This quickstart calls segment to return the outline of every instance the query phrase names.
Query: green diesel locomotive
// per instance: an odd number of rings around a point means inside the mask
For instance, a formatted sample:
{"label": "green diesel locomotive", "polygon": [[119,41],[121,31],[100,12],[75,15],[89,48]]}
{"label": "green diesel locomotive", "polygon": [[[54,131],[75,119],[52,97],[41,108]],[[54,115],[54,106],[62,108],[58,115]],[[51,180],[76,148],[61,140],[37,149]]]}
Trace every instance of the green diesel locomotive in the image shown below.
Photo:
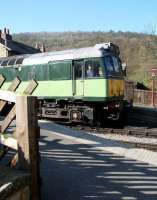
{"label": "green diesel locomotive", "polygon": [[53,119],[60,119],[66,121],[75,121],[79,122],[83,120],[87,121],[92,120],[96,122],[103,122],[107,118],[114,120],[120,120],[123,112],[124,76],[120,55],[119,47],[111,43],[104,43],[102,44],[97,44],[92,47],[49,52],[30,55],[23,55],[4,58],[0,59],[0,74],[2,74],[6,77],[6,81],[1,89],[7,89],[10,82],[17,76],[22,80],[22,82],[16,92],[19,93],[25,88],[29,80],[34,79],[38,82],[38,86],[33,93],[33,95],[38,97],[40,103],[39,114],[40,116]]}

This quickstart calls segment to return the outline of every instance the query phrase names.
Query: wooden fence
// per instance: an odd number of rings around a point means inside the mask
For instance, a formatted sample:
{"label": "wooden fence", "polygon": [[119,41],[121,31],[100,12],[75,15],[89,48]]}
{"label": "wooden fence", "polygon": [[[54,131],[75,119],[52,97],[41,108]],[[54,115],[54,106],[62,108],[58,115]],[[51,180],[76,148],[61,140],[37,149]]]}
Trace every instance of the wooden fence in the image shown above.
{"label": "wooden fence", "polygon": [[[30,173],[30,199],[35,200],[40,199],[40,193],[39,158],[39,153],[38,144],[39,132],[37,116],[37,101],[36,97],[30,96],[34,90],[37,86],[37,82],[33,80],[29,83],[27,87],[23,92],[24,95],[16,96],[15,92],[19,85],[20,85],[21,81],[17,76],[8,89],[8,91],[4,91],[0,90],[0,113],[8,104],[8,102],[12,102],[9,110],[7,110],[7,114],[1,122],[0,129],[0,142],[3,147],[0,154],[0,161],[4,158],[8,152],[10,148],[15,150],[16,154],[12,158],[10,161],[10,166],[16,166],[19,170],[23,170],[26,172]],[[2,86],[6,78],[0,75],[0,87]],[[11,124],[11,131],[8,131],[10,126]]]}
{"label": "wooden fence", "polygon": [[135,105],[136,104],[147,106],[150,106],[157,107],[157,94],[156,90],[152,95],[152,91],[144,90],[134,89],[133,101]]}
{"label": "wooden fence", "polygon": [[132,103],[145,106],[150,106],[157,107],[157,91],[146,90],[136,89],[136,84],[132,81],[130,81],[126,80],[125,83],[125,87],[124,94],[125,100],[131,103]]}

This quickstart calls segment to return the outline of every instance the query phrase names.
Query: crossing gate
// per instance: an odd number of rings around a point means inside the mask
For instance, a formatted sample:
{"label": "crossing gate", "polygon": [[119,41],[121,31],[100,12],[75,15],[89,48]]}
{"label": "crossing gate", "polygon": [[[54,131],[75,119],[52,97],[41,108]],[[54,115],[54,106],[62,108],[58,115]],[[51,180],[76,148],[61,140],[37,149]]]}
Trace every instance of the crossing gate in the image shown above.
{"label": "crossing gate", "polygon": [[[0,152],[0,162],[6,156],[10,149],[14,149],[16,153],[11,159],[9,163],[10,167],[16,166],[19,170],[23,170],[30,173],[30,199],[34,200],[40,199],[40,187],[39,182],[40,184],[39,159],[39,150],[38,146],[39,130],[37,116],[37,101],[36,97],[30,96],[36,88],[38,84],[35,80],[30,81],[25,89],[21,95],[16,95],[16,90],[21,83],[21,81],[17,76],[12,82],[7,91],[0,90],[0,113],[6,107],[10,107],[7,110],[6,116],[0,121],[0,143],[1,147]],[[0,89],[5,81],[5,77],[0,74]],[[8,106],[8,101],[12,105]]]}

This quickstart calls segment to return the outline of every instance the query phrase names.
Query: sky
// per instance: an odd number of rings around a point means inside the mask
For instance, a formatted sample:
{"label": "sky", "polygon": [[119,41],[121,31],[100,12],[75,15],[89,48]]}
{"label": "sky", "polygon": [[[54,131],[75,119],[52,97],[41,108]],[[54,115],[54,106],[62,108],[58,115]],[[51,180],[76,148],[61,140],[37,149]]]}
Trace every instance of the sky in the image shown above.
{"label": "sky", "polygon": [[31,32],[39,32],[43,31],[50,32],[75,31],[107,31],[111,30],[116,31],[128,31],[149,33],[154,32],[157,28],[157,0],[9,0],[7,1],[2,1],[0,5],[1,6],[0,19],[0,29],[3,29],[5,27],[10,28],[12,33]]}

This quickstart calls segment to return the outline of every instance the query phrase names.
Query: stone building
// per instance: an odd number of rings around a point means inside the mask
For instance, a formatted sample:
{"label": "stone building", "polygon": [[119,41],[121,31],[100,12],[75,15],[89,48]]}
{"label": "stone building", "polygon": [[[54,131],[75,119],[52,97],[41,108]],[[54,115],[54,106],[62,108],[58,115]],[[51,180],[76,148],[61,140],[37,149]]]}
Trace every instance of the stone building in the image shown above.
{"label": "stone building", "polygon": [[9,29],[4,28],[4,31],[0,30],[0,57],[6,57],[15,55],[26,54],[31,54],[43,52],[45,51],[44,45],[42,44],[39,49],[39,45],[37,44],[36,43],[36,48],[34,48],[30,46],[26,45],[22,43],[17,42],[12,39],[12,35],[10,35]]}

